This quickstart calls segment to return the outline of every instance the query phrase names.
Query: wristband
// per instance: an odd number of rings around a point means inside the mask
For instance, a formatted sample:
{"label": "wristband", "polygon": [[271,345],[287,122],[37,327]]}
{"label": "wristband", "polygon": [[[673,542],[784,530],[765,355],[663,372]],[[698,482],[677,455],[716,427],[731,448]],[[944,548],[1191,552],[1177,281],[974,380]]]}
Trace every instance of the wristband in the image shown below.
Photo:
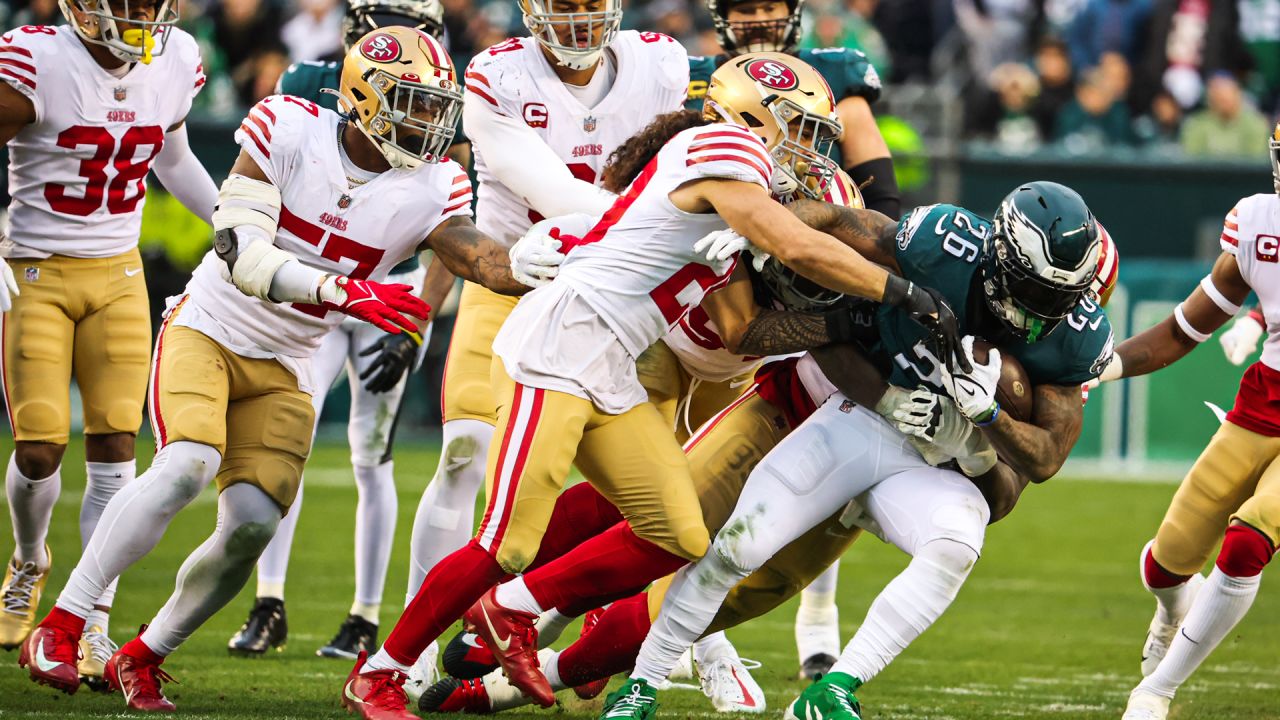
{"label": "wristband", "polygon": [[914,290],[914,284],[911,282],[899,276],[890,274],[887,278],[881,302],[886,305],[891,306],[900,306]]}
{"label": "wristband", "polygon": [[1000,414],[1000,407],[998,403],[993,402],[992,407],[983,415],[987,417],[985,420],[978,418],[973,418],[974,424],[980,427],[984,427],[989,426],[996,421]]}

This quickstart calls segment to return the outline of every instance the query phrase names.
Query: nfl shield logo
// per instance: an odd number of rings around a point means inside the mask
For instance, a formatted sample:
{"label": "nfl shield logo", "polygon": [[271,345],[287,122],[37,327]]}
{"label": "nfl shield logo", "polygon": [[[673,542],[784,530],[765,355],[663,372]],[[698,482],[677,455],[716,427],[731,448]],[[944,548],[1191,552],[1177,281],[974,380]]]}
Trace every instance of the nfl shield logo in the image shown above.
{"label": "nfl shield logo", "polygon": [[337,204],[340,209],[345,209],[349,208],[352,202],[352,198],[346,194],[342,194],[339,199]]}
{"label": "nfl shield logo", "polygon": [[846,414],[850,413],[857,406],[854,402],[848,399],[843,399],[839,407],[839,411]]}
{"label": "nfl shield logo", "polygon": [[126,100],[127,94],[127,88],[123,87],[115,87],[113,92],[114,98],[117,102],[122,102]]}
{"label": "nfl shield logo", "polygon": [[583,120],[583,130],[589,133],[594,132],[597,126],[597,120],[593,117],[589,116]]}
{"label": "nfl shield logo", "polygon": [[34,282],[38,280],[39,276],[39,268],[37,267],[29,266],[25,268],[25,279],[29,282]]}

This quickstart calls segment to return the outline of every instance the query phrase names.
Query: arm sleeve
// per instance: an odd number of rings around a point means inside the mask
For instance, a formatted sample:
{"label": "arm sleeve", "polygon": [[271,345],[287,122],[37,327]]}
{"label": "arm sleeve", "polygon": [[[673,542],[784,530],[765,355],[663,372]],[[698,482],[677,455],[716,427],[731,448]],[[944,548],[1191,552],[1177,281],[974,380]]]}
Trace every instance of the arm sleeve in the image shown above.
{"label": "arm sleeve", "polygon": [[153,164],[155,174],[167,191],[179,200],[188,210],[207,223],[212,224],[212,214],[217,203],[218,189],[211,177],[190,148],[185,122],[178,128],[166,134],[163,148]]}
{"label": "arm sleeve", "polygon": [[482,96],[473,92],[464,105],[463,122],[467,136],[483,151],[486,166],[497,178],[536,211],[547,218],[577,212],[599,215],[609,208],[615,199],[614,195],[590,183],[575,178],[564,163],[535,132],[520,121],[499,113],[485,102]]}

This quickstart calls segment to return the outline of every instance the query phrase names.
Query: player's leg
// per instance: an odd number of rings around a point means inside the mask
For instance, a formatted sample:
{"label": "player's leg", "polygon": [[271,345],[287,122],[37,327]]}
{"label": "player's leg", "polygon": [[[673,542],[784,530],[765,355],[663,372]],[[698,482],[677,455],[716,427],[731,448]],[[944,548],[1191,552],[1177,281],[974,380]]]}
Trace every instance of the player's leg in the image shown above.
{"label": "player's leg", "polygon": [[1280,439],[1266,437],[1229,423],[1223,423],[1177,490],[1155,538],[1143,551],[1140,570],[1143,584],[1157,599],[1157,609],[1149,628],[1142,655],[1142,673],[1149,676],[1165,655],[1202,582],[1201,571],[1227,527],[1228,519],[1254,491],[1260,476],[1280,450]]}
{"label": "player's leg", "polygon": [[1248,498],[1232,516],[1213,569],[1197,594],[1166,654],[1157,667],[1133,692],[1126,718],[1161,717],[1177,689],[1181,686],[1247,613],[1257,593],[1263,568],[1270,562],[1280,537],[1280,460],[1273,460],[1258,480],[1255,494]]}
{"label": "player's leg", "polygon": [[14,434],[15,448],[7,463],[5,489],[16,547],[7,562],[0,597],[0,648],[11,649],[22,643],[31,630],[52,561],[45,546],[53,507],[61,491],[60,463],[67,444],[70,422],[69,384],[71,379],[74,326],[61,276],[62,258],[42,260],[12,260],[21,294],[13,297],[14,308],[0,316],[3,327],[3,385],[9,422]]}
{"label": "player's leg", "polygon": [[829,671],[840,649],[839,616],[835,600],[838,583],[839,560],[838,560],[803,590],[795,621],[795,636],[800,667],[800,677],[811,680],[818,680]]}
{"label": "player's leg", "polygon": [[[87,481],[81,505],[80,524],[82,547],[87,544],[107,504],[115,494],[136,476],[135,438],[141,424],[151,353],[150,309],[143,275],[135,271],[143,266],[137,249],[102,262],[97,283],[83,281],[83,287],[101,287],[101,292],[77,325],[74,344],[74,375],[80,390],[84,414]],[[106,662],[116,648],[109,635],[108,615],[118,583],[110,584],[87,619],[80,668],[82,679],[94,689],[106,689],[102,677]]]}
{"label": "player's leg", "polygon": [[73,693],[78,677],[74,669],[78,643],[86,620],[106,589],[122,572],[153,549],[178,511],[191,502],[212,480],[220,464],[226,437],[226,411],[229,394],[228,353],[205,335],[188,328],[172,325],[173,313],[157,339],[150,385],[152,422],[159,448],[149,469],[115,495],[108,504],[90,540],[52,610],[23,646],[20,662],[25,664],[42,653],[47,662],[30,666],[33,679]]}

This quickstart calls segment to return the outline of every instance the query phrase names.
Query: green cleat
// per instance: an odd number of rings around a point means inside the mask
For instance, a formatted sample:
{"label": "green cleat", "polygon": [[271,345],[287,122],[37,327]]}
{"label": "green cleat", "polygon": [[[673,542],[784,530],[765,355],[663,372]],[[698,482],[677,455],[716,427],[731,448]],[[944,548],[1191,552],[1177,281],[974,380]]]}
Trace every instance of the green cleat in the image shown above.
{"label": "green cleat", "polygon": [[605,704],[599,720],[648,720],[654,716],[658,707],[657,690],[646,681],[638,679],[629,679],[624,685],[606,697]]}
{"label": "green cleat", "polygon": [[860,680],[844,673],[835,672],[827,674],[804,690],[796,701],[789,705],[785,714],[785,720],[861,720],[860,705],[854,693],[863,684]]}

